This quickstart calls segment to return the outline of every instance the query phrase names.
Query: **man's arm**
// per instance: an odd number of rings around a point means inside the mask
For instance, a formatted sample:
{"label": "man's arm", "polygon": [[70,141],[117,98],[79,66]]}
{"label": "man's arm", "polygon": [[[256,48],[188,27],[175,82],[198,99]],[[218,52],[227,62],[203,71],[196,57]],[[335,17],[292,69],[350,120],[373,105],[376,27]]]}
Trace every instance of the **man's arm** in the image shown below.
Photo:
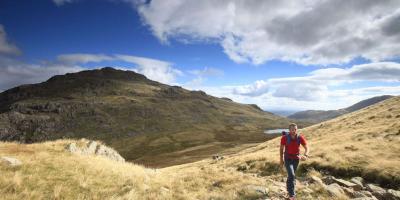
{"label": "man's arm", "polygon": [[283,159],[284,145],[280,144],[280,166],[283,167],[284,161]]}
{"label": "man's arm", "polygon": [[303,148],[304,146],[305,152],[303,157],[302,155],[302,160],[306,160],[308,158],[309,154],[309,150],[310,150],[307,144],[302,144]]}

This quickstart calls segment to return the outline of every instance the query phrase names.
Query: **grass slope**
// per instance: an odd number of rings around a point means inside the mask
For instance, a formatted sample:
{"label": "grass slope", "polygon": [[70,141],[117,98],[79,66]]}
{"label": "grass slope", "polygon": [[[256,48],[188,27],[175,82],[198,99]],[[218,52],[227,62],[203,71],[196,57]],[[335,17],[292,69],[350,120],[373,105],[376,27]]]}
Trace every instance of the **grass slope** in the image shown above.
{"label": "grass slope", "polygon": [[[66,140],[33,144],[0,143],[0,156],[11,156],[20,159],[24,164],[19,167],[8,167],[0,164],[0,170],[2,174],[0,178],[0,193],[3,199],[257,199],[260,195],[246,192],[245,188],[250,185],[260,185],[269,189],[270,195],[279,198],[279,192],[274,192],[276,187],[284,187],[283,176],[277,168],[278,164],[279,138],[249,148],[234,154],[228,155],[222,161],[214,161],[209,159],[155,170],[131,163],[120,163],[94,156],[79,156],[65,152],[64,147],[70,141]],[[399,145],[400,135],[400,97],[395,97],[369,107],[302,130],[311,147],[311,158],[301,164],[302,168],[307,167],[314,167],[318,169],[324,169],[342,176],[350,176],[361,175],[369,181],[377,182],[386,186],[399,189],[400,171]],[[314,185],[306,186],[313,188],[312,193],[307,196],[303,191],[304,185],[298,185],[299,193],[299,199],[330,199],[326,192]],[[237,168],[242,165],[250,166],[245,174]]]}

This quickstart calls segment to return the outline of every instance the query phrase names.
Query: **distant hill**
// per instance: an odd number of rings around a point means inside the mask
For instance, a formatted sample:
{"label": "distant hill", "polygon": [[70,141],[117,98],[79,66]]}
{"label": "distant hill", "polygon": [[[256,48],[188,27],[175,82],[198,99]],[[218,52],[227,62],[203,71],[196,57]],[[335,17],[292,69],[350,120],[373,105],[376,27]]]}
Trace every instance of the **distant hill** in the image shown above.
{"label": "distant hill", "polygon": [[288,116],[288,118],[298,120],[305,121],[313,123],[317,123],[331,119],[347,113],[353,112],[369,106],[374,104],[392,97],[394,97],[390,95],[385,95],[381,96],[378,96],[363,100],[349,107],[343,109],[333,110],[323,111],[325,110],[309,110],[297,112],[293,114]]}
{"label": "distant hill", "polygon": [[284,117],[286,117],[295,113],[299,111],[291,110],[267,110],[270,112],[277,115]]}
{"label": "distant hill", "polygon": [[16,87],[0,93],[0,140],[30,143],[63,138],[84,138],[100,140],[119,151],[123,157],[129,160],[151,166],[162,166],[187,162],[200,159],[211,154],[246,143],[262,142],[269,139],[262,131],[266,129],[286,127],[290,120],[261,110],[258,106],[237,103],[227,98],[218,98],[208,95],[202,91],[190,91],[177,86],[171,86],[159,83],[148,79],[143,75],[130,71],[123,71],[107,67],[101,69],[91,70],[55,76],[42,83]]}

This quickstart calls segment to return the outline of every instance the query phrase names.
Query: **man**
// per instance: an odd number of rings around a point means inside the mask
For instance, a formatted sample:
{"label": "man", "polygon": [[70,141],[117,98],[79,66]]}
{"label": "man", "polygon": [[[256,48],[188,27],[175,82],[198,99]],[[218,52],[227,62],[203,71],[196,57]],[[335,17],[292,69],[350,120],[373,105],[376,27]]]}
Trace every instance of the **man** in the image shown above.
{"label": "man", "polygon": [[[303,135],[297,134],[297,125],[293,123],[289,125],[289,133],[282,135],[281,139],[280,152],[280,166],[282,169],[284,164],[288,175],[287,182],[287,189],[289,196],[289,200],[295,199],[295,186],[296,180],[295,173],[299,163],[300,159],[304,161],[308,158],[309,148],[305,139]],[[303,156],[300,155],[300,144],[304,147],[305,151]]]}

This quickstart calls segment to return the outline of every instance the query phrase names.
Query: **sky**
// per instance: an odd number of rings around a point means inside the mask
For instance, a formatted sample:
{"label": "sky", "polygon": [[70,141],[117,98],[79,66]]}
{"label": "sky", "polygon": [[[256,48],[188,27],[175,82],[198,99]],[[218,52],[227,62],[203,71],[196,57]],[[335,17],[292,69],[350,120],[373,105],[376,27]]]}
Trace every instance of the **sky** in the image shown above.
{"label": "sky", "polygon": [[268,111],[289,110],[296,111],[312,109],[324,110],[344,108],[364,99],[381,95],[400,95],[400,0],[283,0],[277,1],[269,0],[58,0],[0,0],[0,92],[19,85],[42,82],[54,75],[109,66],[120,69],[138,72],[153,80],[170,85],[177,85],[190,90],[202,90],[213,96],[230,98],[240,103],[255,104]]}

